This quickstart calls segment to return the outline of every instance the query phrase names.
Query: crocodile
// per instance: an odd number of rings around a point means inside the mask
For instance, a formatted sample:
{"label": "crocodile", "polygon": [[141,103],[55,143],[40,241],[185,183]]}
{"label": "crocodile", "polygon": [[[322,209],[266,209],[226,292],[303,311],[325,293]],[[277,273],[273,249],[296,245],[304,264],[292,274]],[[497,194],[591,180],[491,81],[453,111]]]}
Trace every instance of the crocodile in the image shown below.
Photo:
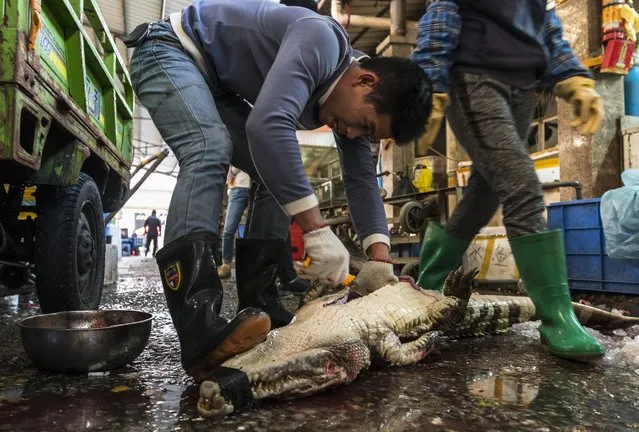
{"label": "crocodile", "polygon": [[[265,398],[295,398],[307,396],[335,386],[349,383],[370,366],[402,366],[418,362],[443,345],[446,339],[503,332],[516,323],[535,320],[535,308],[529,297],[471,295],[471,282],[477,271],[465,273],[461,268],[447,277],[443,293],[422,289],[410,282],[401,282],[385,286],[363,297],[347,288],[311,301],[299,309],[290,325],[271,331],[264,342],[226,361],[213,378],[209,377],[200,384],[200,395],[197,405],[199,413],[206,418],[221,416],[242,410]],[[639,323],[639,318],[619,316],[590,306],[573,303],[577,316],[582,324],[597,329],[625,328]]]}

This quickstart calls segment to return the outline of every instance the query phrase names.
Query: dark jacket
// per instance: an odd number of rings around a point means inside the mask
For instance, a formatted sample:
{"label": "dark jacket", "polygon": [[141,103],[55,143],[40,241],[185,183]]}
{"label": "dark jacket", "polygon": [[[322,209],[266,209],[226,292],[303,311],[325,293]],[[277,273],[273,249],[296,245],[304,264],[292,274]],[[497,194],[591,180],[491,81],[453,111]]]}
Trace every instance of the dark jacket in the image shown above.
{"label": "dark jacket", "polygon": [[538,79],[543,87],[551,88],[558,82],[571,76],[590,76],[589,72],[580,62],[563,36],[562,26],[554,11],[554,5],[543,0],[439,0],[432,3],[420,20],[416,48],[412,58],[430,75],[435,92],[448,92],[450,84],[450,74],[453,68],[480,74],[488,74],[515,86],[527,85]]}
{"label": "dark jacket", "polygon": [[516,86],[528,85],[536,81],[537,77],[543,75],[547,62],[543,47],[543,32],[546,10],[546,0],[458,0],[462,22],[461,36],[455,56],[456,69],[469,72],[489,75]]}

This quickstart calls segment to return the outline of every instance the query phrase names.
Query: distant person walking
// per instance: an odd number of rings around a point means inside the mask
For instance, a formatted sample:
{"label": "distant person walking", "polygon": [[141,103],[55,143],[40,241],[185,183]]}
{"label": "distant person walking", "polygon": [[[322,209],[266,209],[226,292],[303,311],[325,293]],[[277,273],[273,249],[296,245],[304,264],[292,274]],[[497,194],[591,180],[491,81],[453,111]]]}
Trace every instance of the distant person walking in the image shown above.
{"label": "distant person walking", "polygon": [[147,256],[151,242],[152,240],[154,244],[152,256],[155,257],[157,251],[158,245],[158,238],[161,234],[161,226],[162,224],[159,218],[156,217],[156,210],[153,210],[151,216],[146,219],[144,226],[145,230],[146,240],[145,256]]}
{"label": "distant person walking", "polygon": [[223,263],[218,269],[218,276],[223,279],[231,277],[231,264],[233,260],[234,250],[234,241],[242,216],[248,205],[249,189],[251,185],[251,179],[248,174],[233,166],[230,166],[227,177],[228,193],[228,204],[225,219],[222,238],[222,253]]}

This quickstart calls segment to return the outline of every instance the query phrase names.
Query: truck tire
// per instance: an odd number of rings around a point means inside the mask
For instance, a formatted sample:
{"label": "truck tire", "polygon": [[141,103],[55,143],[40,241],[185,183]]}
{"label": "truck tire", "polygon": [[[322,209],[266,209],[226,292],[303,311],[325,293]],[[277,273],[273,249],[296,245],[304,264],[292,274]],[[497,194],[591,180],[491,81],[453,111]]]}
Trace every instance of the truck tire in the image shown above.
{"label": "truck tire", "polygon": [[55,189],[39,191],[37,196],[38,214],[38,221],[36,230],[34,260],[36,277],[36,288],[42,312],[49,313],[72,310],[84,310],[97,309],[100,303],[104,277],[105,251],[105,230],[100,192],[92,178],[85,173],[81,173],[77,184],[57,188],[57,194]]}

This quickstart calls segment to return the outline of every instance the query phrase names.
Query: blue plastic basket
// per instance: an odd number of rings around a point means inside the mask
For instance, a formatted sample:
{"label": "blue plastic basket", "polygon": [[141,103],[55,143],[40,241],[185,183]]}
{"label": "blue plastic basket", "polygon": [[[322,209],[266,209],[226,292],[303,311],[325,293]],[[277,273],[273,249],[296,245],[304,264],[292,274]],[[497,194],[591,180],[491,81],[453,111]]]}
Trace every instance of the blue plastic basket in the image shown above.
{"label": "blue plastic basket", "polygon": [[635,294],[639,294],[639,260],[618,260],[608,257],[605,251],[605,242],[600,215],[600,199],[591,199],[553,203],[548,206],[548,225],[550,229],[563,229],[570,288],[574,290],[583,290]]}
{"label": "blue plastic basket", "polygon": [[395,244],[391,245],[391,253],[393,257],[420,257],[420,245],[413,243],[409,243],[407,244]]}

